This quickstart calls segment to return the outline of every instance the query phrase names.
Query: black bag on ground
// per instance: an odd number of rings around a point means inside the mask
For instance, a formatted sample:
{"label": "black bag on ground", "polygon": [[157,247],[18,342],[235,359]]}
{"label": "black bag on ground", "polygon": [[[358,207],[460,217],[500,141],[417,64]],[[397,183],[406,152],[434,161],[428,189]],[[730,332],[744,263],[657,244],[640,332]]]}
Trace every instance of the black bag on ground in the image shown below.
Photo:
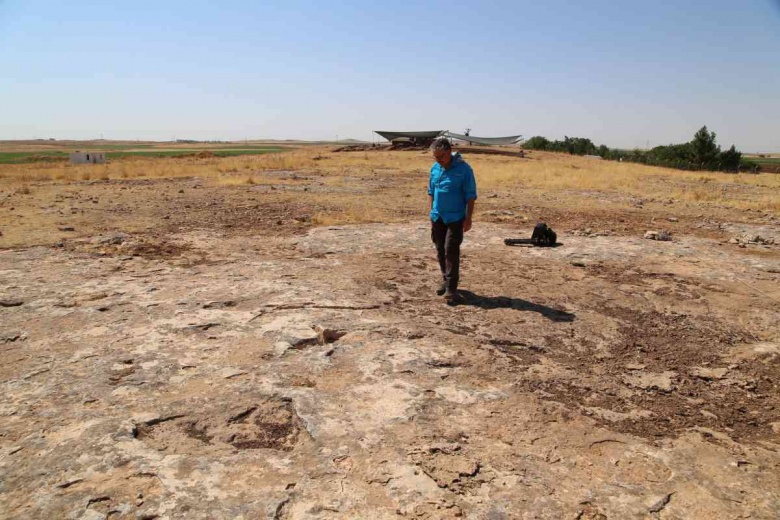
{"label": "black bag on ground", "polygon": [[557,239],[557,234],[545,223],[537,223],[532,234],[532,243],[537,246],[555,246]]}
{"label": "black bag on ground", "polygon": [[537,223],[533,231],[531,239],[525,238],[509,238],[503,240],[506,245],[530,245],[538,247],[552,247],[556,245],[557,239],[557,234],[545,223]]}

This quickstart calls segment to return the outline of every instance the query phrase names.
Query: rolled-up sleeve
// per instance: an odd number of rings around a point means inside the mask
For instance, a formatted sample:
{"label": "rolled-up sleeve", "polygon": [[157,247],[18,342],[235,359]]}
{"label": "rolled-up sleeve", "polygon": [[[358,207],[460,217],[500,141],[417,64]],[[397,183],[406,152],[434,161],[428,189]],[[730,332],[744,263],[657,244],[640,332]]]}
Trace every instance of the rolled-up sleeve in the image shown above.
{"label": "rolled-up sleeve", "polygon": [[428,193],[429,197],[434,195],[433,186],[433,169],[432,169],[429,175]]}

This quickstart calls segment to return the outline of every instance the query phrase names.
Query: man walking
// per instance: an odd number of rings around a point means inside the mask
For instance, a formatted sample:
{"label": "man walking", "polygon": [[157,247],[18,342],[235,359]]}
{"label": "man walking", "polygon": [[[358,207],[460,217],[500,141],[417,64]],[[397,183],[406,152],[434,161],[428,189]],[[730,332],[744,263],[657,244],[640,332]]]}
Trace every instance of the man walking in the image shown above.
{"label": "man walking", "polygon": [[459,153],[452,154],[450,141],[444,137],[438,137],[432,145],[431,149],[436,162],[431,168],[428,191],[430,206],[431,232],[432,240],[436,244],[438,260],[442,276],[442,282],[436,293],[444,296],[448,303],[456,302],[459,277],[460,249],[464,233],[472,228],[472,218],[477,192],[474,174],[471,168],[461,157]]}

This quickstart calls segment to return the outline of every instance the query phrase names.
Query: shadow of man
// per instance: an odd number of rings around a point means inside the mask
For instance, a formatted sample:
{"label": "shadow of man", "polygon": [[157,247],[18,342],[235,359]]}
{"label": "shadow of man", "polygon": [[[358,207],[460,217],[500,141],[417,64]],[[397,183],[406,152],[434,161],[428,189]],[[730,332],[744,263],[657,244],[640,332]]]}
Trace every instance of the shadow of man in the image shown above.
{"label": "shadow of man", "polygon": [[537,312],[549,320],[557,322],[572,322],[576,318],[575,314],[559,310],[543,305],[530,302],[522,299],[499,296],[492,297],[488,296],[481,296],[467,290],[459,290],[459,299],[453,304],[460,305],[474,306],[485,309],[499,309],[503,308],[512,309],[520,311]]}

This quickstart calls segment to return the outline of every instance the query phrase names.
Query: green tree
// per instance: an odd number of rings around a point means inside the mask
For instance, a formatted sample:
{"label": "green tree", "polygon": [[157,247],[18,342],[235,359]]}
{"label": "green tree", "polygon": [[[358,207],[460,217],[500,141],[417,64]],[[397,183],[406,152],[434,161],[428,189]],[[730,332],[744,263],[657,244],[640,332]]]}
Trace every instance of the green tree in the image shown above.
{"label": "green tree", "polygon": [[711,169],[717,161],[717,159],[721,151],[720,148],[716,143],[716,136],[715,132],[709,132],[706,126],[704,126],[696,132],[693,139],[690,143],[691,149],[691,158],[694,163],[703,167]]}
{"label": "green tree", "polygon": [[528,149],[539,150],[548,150],[550,145],[550,141],[546,138],[541,136],[535,136],[523,142],[523,146]]}
{"label": "green tree", "polygon": [[685,143],[681,144],[672,144],[664,146],[659,146],[655,147],[648,152],[648,159],[653,164],[670,167],[674,167],[678,164],[692,162],[692,156],[691,143]]}
{"label": "green tree", "polygon": [[590,139],[578,137],[571,137],[565,136],[565,148],[568,153],[575,155],[595,154],[596,148]]}
{"label": "green tree", "polygon": [[737,171],[742,161],[742,156],[741,152],[737,151],[733,144],[729,149],[721,153],[719,157],[720,166],[723,170],[730,171]]}

